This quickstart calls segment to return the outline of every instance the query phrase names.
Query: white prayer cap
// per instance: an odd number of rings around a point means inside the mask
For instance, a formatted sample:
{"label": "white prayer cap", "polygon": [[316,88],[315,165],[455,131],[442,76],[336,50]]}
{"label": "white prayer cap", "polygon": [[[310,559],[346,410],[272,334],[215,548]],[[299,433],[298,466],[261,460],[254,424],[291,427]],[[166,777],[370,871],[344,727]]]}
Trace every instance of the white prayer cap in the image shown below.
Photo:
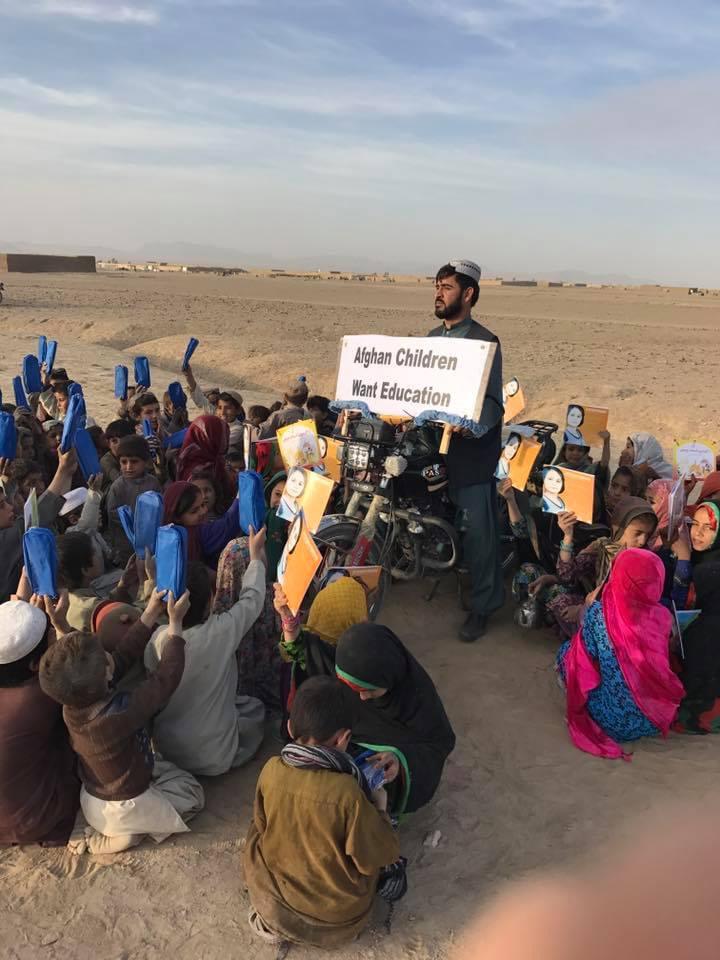
{"label": "white prayer cap", "polygon": [[6,602],[0,605],[0,665],[14,663],[24,657],[37,647],[45,634],[48,622],[46,614],[40,609],[20,600]]}
{"label": "white prayer cap", "polygon": [[59,516],[65,516],[74,512],[82,507],[86,502],[88,494],[87,488],[81,487],[72,490],[64,496],[64,505],[60,511]]}
{"label": "white prayer cap", "polygon": [[481,276],[481,267],[473,261],[462,259],[449,261],[450,266],[454,268],[456,272],[468,276],[479,284]]}

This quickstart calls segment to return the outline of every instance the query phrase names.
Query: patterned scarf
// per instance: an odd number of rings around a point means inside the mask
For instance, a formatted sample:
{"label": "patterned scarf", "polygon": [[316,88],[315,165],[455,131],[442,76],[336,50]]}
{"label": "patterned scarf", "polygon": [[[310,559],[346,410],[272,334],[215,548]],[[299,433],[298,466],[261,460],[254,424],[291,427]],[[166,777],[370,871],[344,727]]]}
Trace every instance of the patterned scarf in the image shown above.
{"label": "patterned scarf", "polygon": [[334,749],[318,746],[306,746],[295,743],[290,743],[281,750],[281,759],[286,766],[303,769],[326,770],[351,775],[357,782],[367,799],[371,800],[370,789],[362,772],[349,755]]}
{"label": "patterned scarf", "polygon": [[[261,612],[245,635],[237,651],[238,673],[238,693],[258,698],[270,709],[277,709],[280,703],[281,675],[281,660],[277,639],[280,629],[280,620],[274,608],[272,581],[266,584],[264,605]],[[229,542],[220,556],[217,572],[215,597],[212,612],[217,615],[229,612],[237,602],[241,592],[243,578],[250,560],[247,536]]]}

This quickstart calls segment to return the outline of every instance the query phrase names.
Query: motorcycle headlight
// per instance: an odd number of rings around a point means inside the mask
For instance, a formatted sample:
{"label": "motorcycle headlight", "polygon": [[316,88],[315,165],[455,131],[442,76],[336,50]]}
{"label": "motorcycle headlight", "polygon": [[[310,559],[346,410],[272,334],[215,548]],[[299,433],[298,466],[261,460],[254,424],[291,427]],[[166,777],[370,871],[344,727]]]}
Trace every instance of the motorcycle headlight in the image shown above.
{"label": "motorcycle headlight", "polygon": [[370,450],[368,446],[363,444],[348,443],[346,447],[346,465],[352,469],[357,470],[366,470],[369,464],[370,454]]}
{"label": "motorcycle headlight", "polygon": [[388,456],[385,460],[385,471],[389,476],[398,477],[406,470],[408,464],[406,459],[401,456],[396,455],[392,456]]}

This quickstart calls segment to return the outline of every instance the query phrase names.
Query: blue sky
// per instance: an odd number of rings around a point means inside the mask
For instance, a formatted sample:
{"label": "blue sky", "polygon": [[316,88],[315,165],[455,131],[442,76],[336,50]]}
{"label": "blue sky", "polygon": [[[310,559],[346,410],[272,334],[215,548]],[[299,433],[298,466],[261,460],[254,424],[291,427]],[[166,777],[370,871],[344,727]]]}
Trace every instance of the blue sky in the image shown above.
{"label": "blue sky", "polygon": [[473,257],[490,269],[539,272],[572,268],[720,285],[717,251],[720,219],[719,4],[704,0],[282,0],[0,0],[0,240],[76,245],[81,252],[98,244],[131,250],[148,241],[190,241],[282,256],[368,257],[396,265],[433,265],[453,256]]}

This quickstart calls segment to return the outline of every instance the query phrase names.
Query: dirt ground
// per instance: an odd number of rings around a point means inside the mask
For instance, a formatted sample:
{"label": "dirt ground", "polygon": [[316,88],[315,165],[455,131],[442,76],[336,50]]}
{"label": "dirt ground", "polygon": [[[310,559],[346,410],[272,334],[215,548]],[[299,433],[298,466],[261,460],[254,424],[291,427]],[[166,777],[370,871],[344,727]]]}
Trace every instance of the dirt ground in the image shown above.
{"label": "dirt ground", "polygon": [[[356,945],[336,954],[342,959],[391,957],[426,960],[445,957],[466,921],[499,886],[544,866],[561,864],[598,849],[669,800],[710,798],[716,790],[719,762],[715,739],[671,736],[667,742],[640,742],[631,763],[600,761],[574,750],[566,736],[562,698],[551,671],[556,644],[549,633],[519,631],[508,608],[492,620],[486,639],[470,647],[454,638],[462,619],[452,579],[446,579],[431,604],[424,601],[428,583],[395,586],[382,616],[426,666],[440,689],[459,740],[434,803],[402,824],[402,844],[410,862],[410,893],[398,906],[389,938],[380,906],[373,926]],[[84,385],[90,412],[102,424],[112,417],[113,364],[147,352],[158,388],[174,378],[189,334],[200,338],[196,370],[206,385],[239,386],[248,401],[271,399],[288,375],[306,373],[313,391],[332,393],[339,337],[346,333],[423,334],[433,324],[430,287],[185,276],[10,276],[5,277],[8,298],[0,308],[0,385],[7,397],[22,355],[33,350],[40,332],[59,340],[58,362]],[[262,758],[249,767],[205,782],[207,805],[188,834],[157,847],[149,844],[113,859],[80,857],[30,847],[0,851],[0,957],[15,960],[167,958],[194,960],[274,957],[273,950],[249,938],[241,856],[257,771],[277,746],[269,729]],[[478,314],[502,338],[506,378],[519,376],[529,397],[528,415],[559,419],[569,400],[609,406],[615,456],[630,430],[654,431],[668,451],[673,437],[719,438],[709,386],[719,379],[720,298],[689,298],[684,290],[483,289]],[[437,848],[423,845],[435,829],[443,834]],[[298,960],[312,952],[296,949]]]}

